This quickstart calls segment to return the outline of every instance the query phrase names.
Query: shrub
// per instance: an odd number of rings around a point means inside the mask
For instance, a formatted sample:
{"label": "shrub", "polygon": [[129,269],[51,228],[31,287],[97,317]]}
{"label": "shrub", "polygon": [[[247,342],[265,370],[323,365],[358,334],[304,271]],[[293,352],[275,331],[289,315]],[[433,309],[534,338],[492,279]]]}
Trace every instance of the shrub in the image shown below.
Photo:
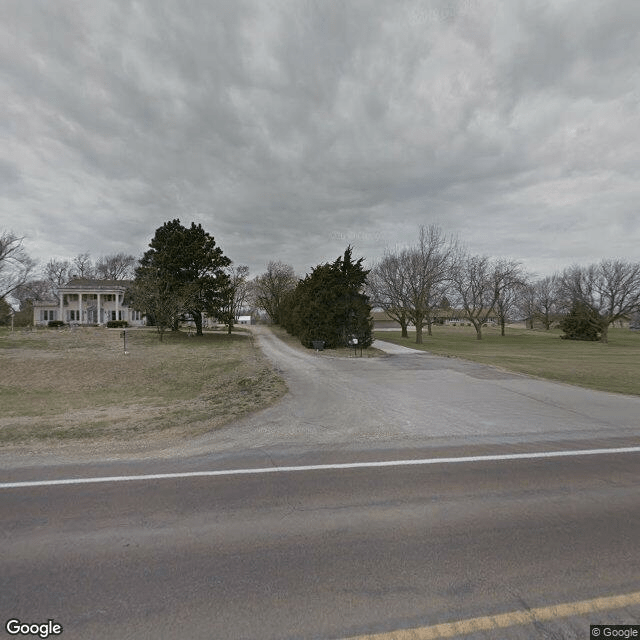
{"label": "shrub", "polygon": [[106,323],[107,328],[125,328],[129,326],[128,322],[125,320],[111,320]]}
{"label": "shrub", "polygon": [[570,313],[560,322],[560,327],[564,332],[562,339],[590,341],[599,341],[602,330],[602,321],[598,313],[590,307],[583,304],[577,303],[572,306]]}
{"label": "shrub", "polygon": [[64,326],[64,322],[60,320],[49,320],[47,326],[50,328],[59,328]]}

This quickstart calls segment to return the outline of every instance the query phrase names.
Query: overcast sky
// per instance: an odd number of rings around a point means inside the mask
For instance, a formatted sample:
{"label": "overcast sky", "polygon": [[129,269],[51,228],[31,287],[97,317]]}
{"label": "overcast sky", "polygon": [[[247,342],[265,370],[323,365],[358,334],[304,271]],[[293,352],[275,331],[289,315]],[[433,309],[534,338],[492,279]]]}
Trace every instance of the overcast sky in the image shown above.
{"label": "overcast sky", "polygon": [[544,275],[574,263],[588,263],[608,256],[640,261],[640,4],[637,0],[521,2],[467,0],[413,2],[304,0],[139,0],[1,0],[0,5],[0,91],[3,116],[0,120],[0,228],[24,235],[27,252],[42,263],[88,251],[95,257],[122,251],[142,255],[157,227],[174,218],[202,223],[230,259],[260,274],[272,258],[292,264],[301,276],[321,262],[334,260],[350,242],[369,266],[386,251],[413,243],[420,225],[436,223],[465,242],[472,252],[519,259],[528,269]]}

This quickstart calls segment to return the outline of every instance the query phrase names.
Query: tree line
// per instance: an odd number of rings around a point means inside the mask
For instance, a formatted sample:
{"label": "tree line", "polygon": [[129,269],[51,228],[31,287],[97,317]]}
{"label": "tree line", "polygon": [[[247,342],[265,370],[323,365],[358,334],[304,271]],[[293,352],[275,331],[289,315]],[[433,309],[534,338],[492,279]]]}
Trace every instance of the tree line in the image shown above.
{"label": "tree line", "polygon": [[[422,343],[422,327],[426,326],[430,336],[433,317],[452,305],[458,308],[465,319],[473,325],[478,339],[482,339],[482,329],[490,318],[496,318],[501,327],[501,335],[505,336],[505,324],[516,316],[526,319],[530,328],[537,320],[548,330],[557,321],[563,329],[573,328],[564,335],[574,339],[597,339],[607,343],[609,327],[616,322],[631,318],[640,311],[640,264],[618,260],[606,260],[585,266],[574,265],[552,276],[538,279],[526,272],[518,261],[471,254],[454,239],[445,237],[439,226],[421,227],[417,244],[398,252],[389,252],[372,269],[368,282],[373,301],[400,324],[405,336],[408,321],[416,327],[416,343]],[[592,331],[575,331],[575,320],[581,326],[590,327]]]}
{"label": "tree line", "polygon": [[250,280],[248,266],[234,265],[200,224],[184,227],[177,218],[159,227],[141,259],[121,252],[94,260],[85,252],[70,260],[50,260],[39,278],[34,278],[35,262],[25,253],[21,238],[10,232],[0,234],[0,301],[10,296],[22,302],[44,299],[72,278],[92,278],[133,281],[128,294],[130,303],[153,320],[160,332],[177,326],[178,320],[187,313],[201,335],[204,315],[212,316],[228,325],[229,332],[240,310],[248,306],[264,311],[272,323],[281,325],[308,346],[319,339],[334,347],[356,336],[364,344],[371,344],[371,308],[378,307],[399,324],[404,337],[408,337],[408,326],[414,326],[417,344],[433,333],[433,325],[457,314],[473,326],[479,340],[484,326],[495,317],[504,336],[506,323],[517,317],[526,320],[531,329],[536,322],[548,330],[558,322],[568,338],[607,341],[609,326],[640,314],[640,263],[606,259],[586,266],[576,265],[542,279],[526,273],[519,261],[469,253],[455,237],[447,236],[437,224],[419,228],[414,245],[388,252],[369,269],[363,267],[364,258],[354,259],[351,246],[333,262],[319,265],[303,278],[296,276],[293,267],[280,261],[270,261],[265,272]]}
{"label": "tree line", "polygon": [[[565,338],[608,342],[608,327],[623,320],[631,320],[640,313],[640,263],[606,259],[586,266],[574,265],[551,276],[539,278],[526,272],[519,261],[474,254],[465,249],[457,239],[446,235],[437,224],[419,228],[416,244],[396,251],[389,251],[367,271],[362,285],[363,303],[379,308],[399,324],[403,337],[408,337],[408,326],[414,326],[416,344],[424,342],[424,333],[431,336],[434,323],[458,315],[473,326],[478,340],[482,340],[483,328],[494,318],[505,336],[505,325],[515,318],[524,319],[531,329],[536,322],[548,330],[555,324],[563,328]],[[271,262],[265,273],[257,277],[254,284],[258,303],[267,313],[273,323],[282,325],[291,332],[307,336],[294,326],[305,304],[292,305],[298,291],[305,289],[296,278],[292,267],[280,262]]]}

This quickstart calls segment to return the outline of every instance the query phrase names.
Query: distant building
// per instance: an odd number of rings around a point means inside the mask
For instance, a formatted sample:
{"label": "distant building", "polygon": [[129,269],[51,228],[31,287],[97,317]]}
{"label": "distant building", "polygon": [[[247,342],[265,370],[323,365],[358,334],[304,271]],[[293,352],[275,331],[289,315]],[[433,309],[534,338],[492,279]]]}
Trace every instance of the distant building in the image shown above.
{"label": "distant building", "polygon": [[38,301],[33,302],[34,325],[47,325],[49,321],[61,321],[67,324],[94,325],[101,325],[113,320],[127,321],[130,326],[141,326],[145,324],[144,316],[141,312],[133,309],[124,302],[126,290],[132,281],[115,280],[74,279],[58,289],[58,300]]}
{"label": "distant building", "polygon": [[[470,322],[467,313],[461,309],[447,308],[449,309],[434,309],[432,312],[432,324],[465,324]],[[372,312],[375,328],[399,328],[399,323],[381,310],[377,310]],[[499,320],[496,315],[492,314],[487,318],[486,322],[490,324],[496,324]],[[407,327],[412,328],[413,324],[409,323]]]}

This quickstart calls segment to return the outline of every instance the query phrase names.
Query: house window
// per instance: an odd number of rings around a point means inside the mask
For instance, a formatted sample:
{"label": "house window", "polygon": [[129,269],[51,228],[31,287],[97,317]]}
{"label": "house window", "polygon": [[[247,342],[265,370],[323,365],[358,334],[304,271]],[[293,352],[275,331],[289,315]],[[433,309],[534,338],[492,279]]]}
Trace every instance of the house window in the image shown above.
{"label": "house window", "polygon": [[68,312],[69,316],[69,321],[72,322],[79,322],[80,320],[80,311],[78,310],[71,310]]}
{"label": "house window", "polygon": [[42,320],[45,321],[51,321],[56,320],[56,310],[42,310]]}

